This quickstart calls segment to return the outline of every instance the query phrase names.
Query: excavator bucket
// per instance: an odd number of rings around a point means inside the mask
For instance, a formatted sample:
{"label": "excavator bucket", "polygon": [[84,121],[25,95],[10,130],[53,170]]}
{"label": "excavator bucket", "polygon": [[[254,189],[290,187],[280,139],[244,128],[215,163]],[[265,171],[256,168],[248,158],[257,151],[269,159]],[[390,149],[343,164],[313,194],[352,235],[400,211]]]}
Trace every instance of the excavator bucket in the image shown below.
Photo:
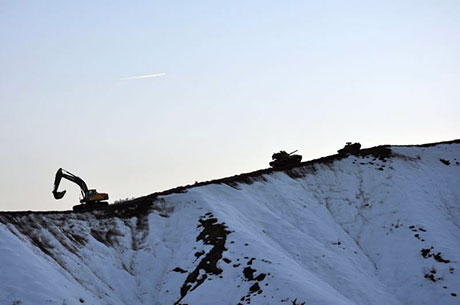
{"label": "excavator bucket", "polygon": [[55,191],[53,191],[53,194],[55,199],[59,199],[63,198],[66,192],[66,190],[65,190],[61,192]]}

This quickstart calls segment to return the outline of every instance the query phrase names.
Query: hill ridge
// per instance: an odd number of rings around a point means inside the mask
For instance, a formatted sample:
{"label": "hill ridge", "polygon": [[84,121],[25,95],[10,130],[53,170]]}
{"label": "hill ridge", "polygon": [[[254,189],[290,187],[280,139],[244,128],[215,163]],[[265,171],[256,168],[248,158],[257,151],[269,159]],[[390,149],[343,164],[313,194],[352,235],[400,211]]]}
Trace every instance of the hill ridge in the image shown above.
{"label": "hill ridge", "polygon": [[[347,157],[347,155],[335,154],[318,158],[302,162],[298,164],[277,168],[267,168],[222,178],[219,178],[187,185],[175,187],[170,189],[156,192],[118,203],[109,204],[108,210],[128,208],[130,206],[140,204],[148,204],[150,201],[155,200],[160,196],[164,196],[176,193],[182,193],[192,188],[213,184],[226,184],[232,186],[241,183],[249,184],[266,174],[283,171],[294,176],[293,169],[320,164],[325,164],[340,160]],[[361,149],[357,155],[362,157],[371,155],[378,158],[388,158],[391,154],[390,147],[429,147],[446,144],[456,144],[460,143],[460,139],[422,144],[400,145],[393,145],[387,144]],[[0,211],[0,215],[18,215],[34,213],[39,214],[72,213],[79,213],[70,210],[58,211],[29,211]]]}

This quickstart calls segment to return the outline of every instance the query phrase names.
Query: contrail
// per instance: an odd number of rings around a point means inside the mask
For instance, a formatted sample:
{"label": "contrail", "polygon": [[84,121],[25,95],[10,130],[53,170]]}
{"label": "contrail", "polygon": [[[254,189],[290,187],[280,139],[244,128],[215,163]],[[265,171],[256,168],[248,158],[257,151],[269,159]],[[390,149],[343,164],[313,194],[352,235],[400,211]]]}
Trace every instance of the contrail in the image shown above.
{"label": "contrail", "polygon": [[161,73],[159,74],[154,74],[146,75],[136,76],[124,78],[118,79],[121,80],[125,80],[140,79],[156,77],[164,76],[167,74],[165,73]]}

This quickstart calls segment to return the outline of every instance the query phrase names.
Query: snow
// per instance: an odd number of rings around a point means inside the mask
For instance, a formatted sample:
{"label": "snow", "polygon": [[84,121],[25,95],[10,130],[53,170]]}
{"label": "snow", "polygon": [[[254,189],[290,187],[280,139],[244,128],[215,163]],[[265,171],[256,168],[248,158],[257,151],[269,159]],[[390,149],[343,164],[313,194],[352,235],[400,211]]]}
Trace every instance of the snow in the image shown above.
{"label": "snow", "polygon": [[102,212],[0,214],[0,304],[234,304],[295,304],[355,304],[458,304],[460,292],[460,229],[460,144],[454,143],[426,147],[392,146],[392,157],[382,160],[371,156],[351,156],[328,163],[317,162],[293,169],[290,173],[281,171],[264,174],[250,184],[240,183],[235,186],[217,183],[189,188],[186,192],[160,196],[149,211],[131,216],[109,215]]}

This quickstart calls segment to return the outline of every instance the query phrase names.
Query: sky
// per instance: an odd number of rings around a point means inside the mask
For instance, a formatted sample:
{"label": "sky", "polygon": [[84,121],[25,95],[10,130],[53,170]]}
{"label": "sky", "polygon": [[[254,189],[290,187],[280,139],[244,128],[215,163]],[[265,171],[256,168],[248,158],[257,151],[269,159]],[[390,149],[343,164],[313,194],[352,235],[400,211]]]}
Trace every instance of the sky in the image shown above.
{"label": "sky", "polygon": [[298,149],[306,160],[333,154],[348,141],[358,141],[365,147],[387,144],[419,144],[460,138],[460,3],[456,0],[324,1],[26,1],[0,0],[0,191],[2,195],[0,210],[67,210],[79,202],[79,187],[63,180],[60,190],[67,189],[66,197],[58,201],[51,195],[55,172],[61,167],[83,178],[90,188],[109,193],[110,201],[140,196],[174,187],[266,168],[274,151]]}

